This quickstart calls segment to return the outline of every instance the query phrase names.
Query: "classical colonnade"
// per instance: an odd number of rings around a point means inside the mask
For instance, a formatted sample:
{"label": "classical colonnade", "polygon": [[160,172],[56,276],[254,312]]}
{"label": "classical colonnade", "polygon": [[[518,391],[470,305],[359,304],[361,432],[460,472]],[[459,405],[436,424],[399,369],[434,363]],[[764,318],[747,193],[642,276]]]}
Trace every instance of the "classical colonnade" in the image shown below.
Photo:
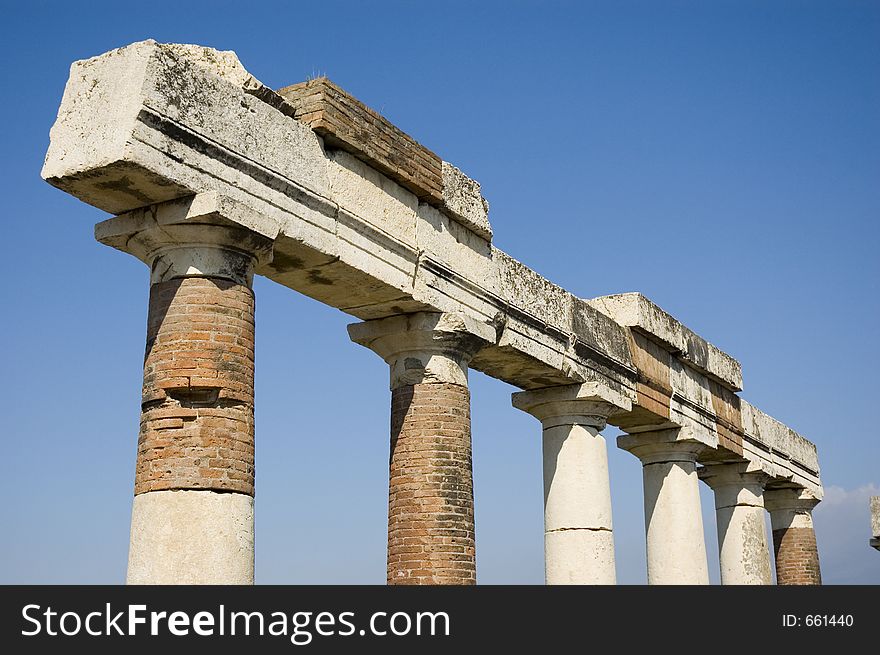
{"label": "classical colonnade", "polygon": [[[250,583],[253,579],[254,408],[254,326],[253,267],[270,245],[253,233],[205,224],[143,231],[138,237],[152,272],[140,437],[137,460],[128,581],[135,583],[207,582]],[[485,344],[454,315],[421,312],[356,323],[348,327],[351,339],[377,353],[390,366],[391,437],[387,579],[389,584],[467,584],[476,582],[468,363]],[[706,446],[675,428],[635,430],[618,438],[618,446],[632,453],[643,465],[649,584],[709,584],[698,484],[702,478],[715,492],[722,584],[770,584],[772,580],[764,514],[770,511],[776,552],[776,572],[780,584],[818,584],[821,578],[810,512],[817,501],[810,493],[793,487],[765,488],[771,477],[745,460],[699,464]],[[545,570],[547,584],[614,584],[616,578],[606,443],[600,432],[611,414],[632,409],[629,399],[609,387],[593,383],[547,387],[513,394],[513,406],[539,419],[542,428],[545,514]]]}
{"label": "classical colonnade", "polygon": [[636,456],[643,465],[648,581],[652,584],[706,584],[708,576],[698,485],[700,478],[714,490],[723,584],[768,584],[772,581],[764,514],[770,512],[779,584],[818,584],[821,577],[810,511],[823,496],[815,445],[742,399],[741,364],[636,292],[584,299],[559,287],[496,247],[480,185],[323,77],[274,92],[245,71],[235,54],[197,46],[143,41],[73,64],[42,173],[49,183],[114,216],[94,228],[97,240],[143,260],[150,268],[151,286],[128,573],[130,583],[249,583],[253,581],[254,412],[254,274],[259,274],[360,319],[349,328],[349,338],[380,356],[389,366],[391,402],[387,580],[391,584],[470,584],[476,581],[468,369],[472,368],[519,387],[512,404],[540,421],[543,441],[546,581],[550,584],[613,584],[616,576],[606,445],[601,431],[609,422],[625,431],[616,444]]}

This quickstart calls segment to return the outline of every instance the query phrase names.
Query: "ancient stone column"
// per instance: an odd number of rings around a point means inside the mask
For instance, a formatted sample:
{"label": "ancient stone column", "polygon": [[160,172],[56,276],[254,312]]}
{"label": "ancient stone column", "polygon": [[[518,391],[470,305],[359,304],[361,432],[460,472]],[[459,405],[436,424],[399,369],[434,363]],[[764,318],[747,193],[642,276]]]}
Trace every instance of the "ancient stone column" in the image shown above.
{"label": "ancient stone column", "polygon": [[449,314],[417,313],[358,323],[348,327],[352,340],[373,350],[389,364],[392,393],[387,578],[388,584],[474,584],[476,580],[469,391],[467,384],[468,362],[485,342],[468,330],[463,319]]}
{"label": "ancient stone column", "polygon": [[133,584],[252,584],[254,565],[254,297],[251,286],[255,257],[267,244],[249,231],[211,225],[177,225],[152,228],[139,233],[132,248],[152,267],[140,430],[138,445],[127,582]]}
{"label": "ancient stone column", "polygon": [[811,512],[820,500],[803,488],[780,488],[778,489],[766,489],[764,493],[764,503],[771,516],[777,579],[777,585],[821,585],[821,578],[819,559]]}
{"label": "ancient stone column", "polygon": [[716,520],[720,558],[721,584],[726,585],[772,585],[769,550],[767,544],[763,495],[764,487],[769,477],[759,469],[747,462],[731,462],[706,465],[700,469],[698,476],[712,488],[715,496]]}
{"label": "ancient stone column", "polygon": [[872,496],[869,501],[869,506],[871,522],[871,533],[872,535],[869,541],[870,546],[880,551],[880,496]]}
{"label": "ancient stone column", "polygon": [[627,398],[603,385],[589,384],[564,386],[515,393],[512,397],[514,407],[530,413],[541,421],[543,429],[543,458],[545,549],[545,580],[548,585],[567,584],[615,584],[616,580],[610,487],[605,439],[599,433],[606,425],[608,416],[616,411],[631,409],[631,403]]}
{"label": "ancient stone column", "polygon": [[679,429],[670,429],[618,436],[618,446],[632,453],[641,460],[643,467],[648,583],[653,585],[672,584],[708,584],[709,580],[696,465],[698,454],[706,447],[699,442],[683,438]]}

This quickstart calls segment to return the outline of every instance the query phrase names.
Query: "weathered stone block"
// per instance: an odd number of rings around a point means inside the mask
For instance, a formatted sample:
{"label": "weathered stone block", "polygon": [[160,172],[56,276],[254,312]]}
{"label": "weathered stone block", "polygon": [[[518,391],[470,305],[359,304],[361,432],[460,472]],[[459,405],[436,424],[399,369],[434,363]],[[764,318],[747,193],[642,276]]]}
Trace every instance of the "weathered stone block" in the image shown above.
{"label": "weathered stone block", "polygon": [[872,534],[871,545],[880,551],[880,496],[874,496],[870,498],[870,508],[871,518]]}
{"label": "weathered stone block", "polygon": [[742,390],[742,372],[739,362],[696,334],[666,312],[639,293],[623,293],[595,298],[587,301],[592,305],[612,318],[620,324],[640,331],[665,344],[677,356],[693,367],[721,381],[735,391]]}
{"label": "weathered stone block", "polygon": [[488,217],[489,203],[482,197],[480,184],[467,176],[460,169],[443,160],[442,165],[443,195],[443,206],[456,220],[472,229],[476,233],[488,240],[492,239],[492,232]]}

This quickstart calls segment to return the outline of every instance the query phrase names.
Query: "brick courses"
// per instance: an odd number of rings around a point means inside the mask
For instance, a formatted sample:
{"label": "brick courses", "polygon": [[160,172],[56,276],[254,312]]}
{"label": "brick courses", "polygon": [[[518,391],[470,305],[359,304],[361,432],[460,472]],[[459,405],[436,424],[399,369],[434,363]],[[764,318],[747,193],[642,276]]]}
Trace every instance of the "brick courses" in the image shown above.
{"label": "brick courses", "polygon": [[254,429],[253,406],[254,352],[254,296],[250,288],[222,278],[191,277],[156,283],[151,287],[144,375],[143,398],[135,482],[135,494],[158,490],[197,489],[231,491],[254,495]]}
{"label": "brick courses", "polygon": [[476,584],[469,392],[468,387],[446,383],[402,385],[392,391],[390,483],[389,502],[388,584]]}
{"label": "brick courses", "polygon": [[292,108],[294,118],[307,124],[331,146],[350,152],[411,191],[422,201],[437,206],[443,206],[442,160],[380,115],[324,77],[281,88],[278,92]]}
{"label": "brick courses", "polygon": [[789,527],[773,531],[774,550],[776,559],[777,585],[821,585],[821,575],[815,533],[813,527]]}

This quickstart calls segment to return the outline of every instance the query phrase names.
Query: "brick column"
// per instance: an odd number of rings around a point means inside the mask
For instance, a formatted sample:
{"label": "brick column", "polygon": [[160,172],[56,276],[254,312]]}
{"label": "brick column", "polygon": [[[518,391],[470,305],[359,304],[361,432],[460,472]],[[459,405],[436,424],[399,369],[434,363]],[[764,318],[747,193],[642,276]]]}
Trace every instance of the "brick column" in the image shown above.
{"label": "brick column", "polygon": [[708,584],[709,580],[696,463],[698,454],[705,448],[705,444],[682,437],[680,429],[659,430],[619,436],[617,445],[638,457],[643,465],[648,584]]}
{"label": "brick column", "polygon": [[133,584],[249,584],[253,582],[254,409],[254,298],[251,285],[254,263],[264,242],[247,231],[216,226],[191,225],[149,229],[137,235],[141,252],[152,268],[140,429],[138,444],[127,583]]}
{"label": "brick column", "polygon": [[387,569],[387,584],[475,584],[476,578],[469,391],[467,385],[467,364],[485,342],[461,318],[446,314],[418,313],[350,325],[349,332],[352,340],[373,350],[390,365],[392,399]]}
{"label": "brick column", "polygon": [[772,585],[769,550],[767,544],[763,495],[768,476],[748,462],[708,464],[699,470],[699,477],[714,490],[721,579],[722,585]]}
{"label": "brick column", "polygon": [[631,410],[631,401],[617,392],[596,382],[514,393],[512,398],[514,406],[533,415],[543,423],[544,520],[545,528],[545,580],[548,585],[565,584],[616,584],[616,578],[610,489],[605,439],[599,433],[606,425],[608,416],[618,410]]}
{"label": "brick column", "polygon": [[807,490],[798,488],[765,489],[764,500],[765,506],[770,513],[776,563],[777,585],[821,585],[821,577],[818,551],[812,519],[812,510],[820,501]]}

